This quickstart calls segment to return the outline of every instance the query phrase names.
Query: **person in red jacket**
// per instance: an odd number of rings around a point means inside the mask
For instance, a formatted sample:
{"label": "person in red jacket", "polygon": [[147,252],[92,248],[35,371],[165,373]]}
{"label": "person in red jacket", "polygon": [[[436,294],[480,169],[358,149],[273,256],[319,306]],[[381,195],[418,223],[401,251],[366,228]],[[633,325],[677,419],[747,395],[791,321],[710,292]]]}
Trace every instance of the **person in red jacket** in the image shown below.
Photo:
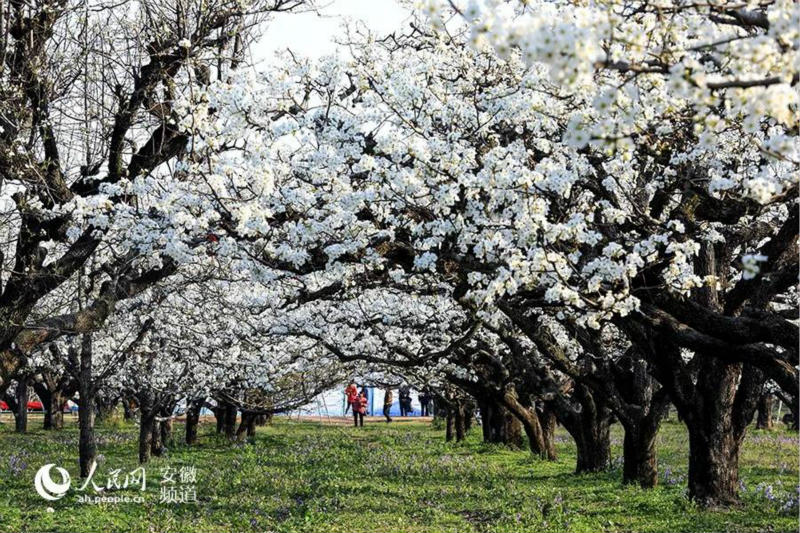
{"label": "person in red jacket", "polygon": [[353,404],[358,396],[358,390],[356,384],[351,382],[346,388],[345,392],[347,404],[345,408],[344,414],[346,415],[349,409],[353,408]]}
{"label": "person in red jacket", "polygon": [[364,417],[368,403],[368,399],[365,390],[363,390],[356,399],[353,405],[354,426],[358,428],[359,424],[363,427],[364,423]]}

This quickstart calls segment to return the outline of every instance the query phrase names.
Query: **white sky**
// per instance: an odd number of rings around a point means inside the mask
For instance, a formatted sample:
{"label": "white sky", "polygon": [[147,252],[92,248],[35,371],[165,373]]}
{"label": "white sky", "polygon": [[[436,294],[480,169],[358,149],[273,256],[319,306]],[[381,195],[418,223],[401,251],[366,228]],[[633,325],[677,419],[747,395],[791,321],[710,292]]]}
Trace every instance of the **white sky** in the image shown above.
{"label": "white sky", "polygon": [[400,6],[396,0],[323,0],[318,13],[286,13],[277,15],[268,25],[261,41],[253,47],[253,58],[257,63],[272,60],[276,51],[290,48],[299,55],[316,58],[334,51],[336,47],[334,40],[341,33],[342,23],[347,19],[362,20],[368,28],[379,34],[388,34],[407,25],[409,21],[409,12]]}

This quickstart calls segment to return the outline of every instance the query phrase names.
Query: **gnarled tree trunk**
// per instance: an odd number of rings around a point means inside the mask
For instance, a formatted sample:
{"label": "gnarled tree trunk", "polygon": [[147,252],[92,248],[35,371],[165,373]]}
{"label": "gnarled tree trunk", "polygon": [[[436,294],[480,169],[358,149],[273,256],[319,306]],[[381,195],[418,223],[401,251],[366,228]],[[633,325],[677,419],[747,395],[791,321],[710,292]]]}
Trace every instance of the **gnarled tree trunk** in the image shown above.
{"label": "gnarled tree trunk", "polygon": [[738,364],[732,364],[708,357],[697,375],[697,396],[693,405],[682,405],[690,439],[689,478],[689,496],[708,506],[733,504],[737,502],[739,485],[738,470],[740,446],[744,438],[747,424],[752,420],[760,391],[756,392],[763,382],[763,376],[756,369]]}
{"label": "gnarled tree trunk", "polygon": [[623,444],[623,483],[628,484],[639,483],[642,488],[652,488],[656,486],[658,481],[656,447],[656,439],[658,432],[658,427],[640,421],[635,424],[623,424],[625,430]]}
{"label": "gnarled tree trunk", "polygon": [[255,435],[255,427],[257,419],[257,415],[252,413],[242,411],[240,424],[236,432],[236,440],[242,440],[246,436],[252,439]]}
{"label": "gnarled tree trunk", "polygon": [[758,407],[758,411],[756,427],[758,429],[771,430],[773,427],[773,415],[772,413],[774,401],[774,395],[770,393],[765,393],[760,396]]}
{"label": "gnarled tree trunk", "polygon": [[225,423],[225,415],[226,411],[224,405],[217,403],[219,404],[211,409],[215,417],[216,427],[216,433],[220,435],[223,431]]}
{"label": "gnarled tree trunk", "polygon": [[159,409],[160,416],[162,419],[159,424],[160,436],[160,440],[162,447],[169,447],[174,445],[173,429],[174,423],[172,416],[175,409],[175,401],[167,401],[163,407]]}
{"label": "gnarled tree trunk", "polygon": [[118,401],[118,398],[101,395],[96,397],[95,401],[97,409],[97,421],[102,423],[110,420],[113,416],[116,405]]}
{"label": "gnarled tree trunk", "polygon": [[623,483],[628,484],[637,483],[643,488],[652,488],[657,485],[658,479],[656,445],[657,435],[662,421],[668,413],[669,405],[669,397],[665,388],[658,386],[644,357],[634,357],[641,352],[630,352],[632,356],[625,359],[627,363],[617,366],[614,375],[621,405],[617,409],[616,413],[625,431],[623,445]]}
{"label": "gnarled tree trunk", "polygon": [[15,424],[15,432],[20,433],[27,433],[28,411],[28,403],[29,399],[28,380],[27,378],[20,378],[18,381],[15,396],[16,408],[14,412]]}
{"label": "gnarled tree trunk", "polygon": [[600,395],[593,394],[591,390],[581,384],[575,384],[574,398],[580,405],[580,409],[559,408],[558,413],[564,426],[574,439],[577,447],[577,456],[576,473],[591,472],[597,472],[607,469],[610,463],[610,427],[612,419],[612,414]]}
{"label": "gnarled tree trunk", "polygon": [[138,446],[139,450],[139,462],[143,464],[149,461],[153,446],[153,436],[156,425],[155,420],[156,415],[152,393],[148,391],[143,391],[138,395],[140,416],[140,426]]}
{"label": "gnarled tree trunk", "polygon": [[185,431],[186,429],[185,440],[186,444],[191,445],[195,444],[197,441],[197,437],[200,413],[203,405],[203,401],[193,401],[188,404],[186,415],[186,422]]}
{"label": "gnarled tree trunk", "polygon": [[238,410],[236,406],[231,404],[224,404],[224,422],[223,429],[226,436],[229,440],[234,440],[236,436],[236,425]]}
{"label": "gnarled tree trunk", "polygon": [[465,424],[465,407],[462,401],[458,401],[456,406],[454,410],[454,417],[455,433],[456,441],[459,442],[464,441],[466,433]]}
{"label": "gnarled tree trunk", "polygon": [[123,419],[129,421],[134,420],[136,411],[135,402],[132,398],[123,397],[122,401],[123,411]]}
{"label": "gnarled tree trunk", "polygon": [[[503,444],[512,448],[518,449],[522,447],[522,424],[518,416],[514,414],[502,404],[492,399],[486,399],[481,402],[481,406],[483,429],[483,437],[486,442]],[[526,409],[518,405],[518,409]],[[528,431],[527,425],[525,430]]]}
{"label": "gnarled tree trunk", "polygon": [[66,399],[61,390],[57,389],[50,394],[50,405],[48,411],[50,418],[50,429],[57,430],[63,429],[63,425],[64,421],[63,416],[63,409]]}
{"label": "gnarled tree trunk", "polygon": [[555,431],[557,424],[557,418],[554,411],[546,405],[542,405],[541,409],[537,409],[537,413],[541,426],[542,430],[543,448],[546,459],[553,461],[557,460],[557,453],[555,447]]}
{"label": "gnarled tree trunk", "polygon": [[152,427],[151,446],[151,454],[157,457],[162,456],[164,452],[164,444],[162,440],[162,431],[163,421],[158,419],[157,414],[154,418]]}

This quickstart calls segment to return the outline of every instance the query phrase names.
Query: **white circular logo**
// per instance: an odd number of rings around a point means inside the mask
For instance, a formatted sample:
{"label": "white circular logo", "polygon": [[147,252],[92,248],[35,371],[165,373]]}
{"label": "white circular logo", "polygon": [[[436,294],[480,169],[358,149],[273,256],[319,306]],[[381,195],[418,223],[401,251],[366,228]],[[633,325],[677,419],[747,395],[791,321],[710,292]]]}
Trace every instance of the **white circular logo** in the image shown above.
{"label": "white circular logo", "polygon": [[55,467],[62,479],[62,483],[56,483],[52,478],[49,471],[56,465],[52,464],[46,464],[39,469],[35,476],[34,482],[37,493],[43,498],[50,501],[54,501],[63,497],[70,488],[71,481],[69,473],[64,469],[60,467]]}

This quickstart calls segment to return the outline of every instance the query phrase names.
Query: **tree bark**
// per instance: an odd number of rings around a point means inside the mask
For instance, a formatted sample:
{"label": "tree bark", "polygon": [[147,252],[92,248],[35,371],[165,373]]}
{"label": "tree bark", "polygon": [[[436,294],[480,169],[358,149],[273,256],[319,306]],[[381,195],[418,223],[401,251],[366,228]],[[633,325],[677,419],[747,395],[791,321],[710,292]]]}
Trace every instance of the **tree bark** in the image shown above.
{"label": "tree bark", "polygon": [[503,444],[511,448],[518,449],[522,448],[523,442],[522,435],[523,427],[530,440],[531,449],[538,454],[537,443],[541,444],[541,439],[536,437],[537,432],[541,434],[541,429],[535,416],[527,407],[521,405],[517,399],[515,391],[507,391],[502,399],[503,403],[487,398],[483,403],[484,441]]}
{"label": "tree bark", "polygon": [[446,409],[446,433],[445,437],[447,442],[451,442],[453,439],[455,431],[455,419],[452,408],[448,406]]}
{"label": "tree bark", "polygon": [[458,402],[458,403],[454,411],[455,411],[454,417],[456,442],[460,442],[464,440],[466,432],[465,429],[465,411],[464,406],[462,402]]}
{"label": "tree bark", "polygon": [[773,416],[772,412],[774,403],[774,395],[770,393],[766,393],[761,395],[758,406],[758,411],[756,427],[758,429],[769,430],[773,430]]}
{"label": "tree bark", "polygon": [[764,381],[762,372],[749,365],[727,363],[713,358],[709,354],[698,372],[697,390],[700,401],[696,401],[690,406],[682,405],[689,431],[690,443],[689,474],[689,496],[707,506],[726,506],[738,502],[738,464],[740,447],[745,435],[747,425],[752,421]]}
{"label": "tree bark", "polygon": [[474,410],[474,403],[470,401],[465,404],[464,411],[464,424],[465,432],[469,433],[472,428],[475,413]]}
{"label": "tree bark", "polygon": [[162,440],[162,429],[163,421],[158,420],[157,414],[153,420],[152,426],[151,449],[151,455],[158,457],[163,455],[164,448],[164,444]]}
{"label": "tree bark", "polygon": [[96,443],[94,430],[95,422],[95,389],[92,376],[92,347],[91,334],[85,334],[82,338],[82,343],[80,352],[79,375],[79,456],[80,474],[82,478],[87,478],[96,457]]}
{"label": "tree bark", "polygon": [[658,428],[641,422],[634,424],[623,424],[625,430],[623,444],[623,483],[628,484],[638,483],[643,488],[652,488],[656,486],[658,481],[656,448],[656,439],[658,432]]}
{"label": "tree bark", "polygon": [[63,429],[63,407],[66,401],[66,399],[61,390],[57,390],[51,393],[49,414],[50,414],[51,425],[50,429],[57,430]]}
{"label": "tree bark", "polygon": [[564,416],[562,423],[574,439],[577,447],[577,456],[576,473],[591,472],[597,472],[605,470],[610,465],[610,426],[613,414],[603,401],[602,396],[593,394],[591,390],[581,384],[575,384],[574,398],[580,405],[580,409],[558,411]]}
{"label": "tree bark", "polygon": [[256,415],[254,414],[243,411],[241,415],[241,422],[236,432],[236,440],[242,440],[246,436],[252,439],[255,435],[255,431]]}
{"label": "tree bark", "polygon": [[236,424],[238,411],[237,407],[231,404],[225,404],[224,408],[224,424],[223,428],[226,436],[229,440],[234,440],[236,436]]}
{"label": "tree bark", "polygon": [[27,378],[20,378],[18,382],[15,394],[16,400],[16,409],[14,414],[15,420],[15,432],[20,433],[27,433],[28,411],[28,405],[29,395]]}
{"label": "tree bark", "polygon": [[150,458],[153,445],[153,437],[155,426],[155,412],[152,395],[149,391],[144,391],[138,395],[140,415],[139,450],[139,463],[143,464],[148,462]]}
{"label": "tree bark", "polygon": [[557,424],[557,419],[553,410],[546,406],[542,406],[541,410],[539,411],[538,416],[542,429],[542,434],[545,456],[549,461],[557,461],[557,453],[555,447],[555,431]]}
{"label": "tree bark", "polygon": [[106,422],[112,418],[117,401],[117,399],[110,399],[102,397],[96,397],[97,417],[96,416],[97,421],[102,423]]}
{"label": "tree bark", "polygon": [[173,421],[172,414],[174,411],[174,406],[172,402],[168,402],[168,406],[160,410],[160,414],[164,420],[160,421],[159,425],[160,433],[160,439],[162,446],[168,448],[174,444],[173,431]]}
{"label": "tree bark", "polygon": [[689,493],[692,498],[708,506],[729,505],[738,502],[738,474],[739,444],[727,430],[720,424],[719,427],[701,428],[697,427],[689,429],[690,443],[689,472]]}
{"label": "tree bark", "polygon": [[185,441],[187,445],[196,445],[200,413],[202,406],[202,402],[190,402],[187,409],[186,416],[186,432]]}
{"label": "tree bark", "polygon": [[35,392],[42,404],[43,408],[43,430],[49,430],[53,429],[52,395],[47,385],[42,382],[34,382],[33,387]]}
{"label": "tree bark", "polygon": [[220,435],[223,431],[225,423],[225,415],[226,411],[224,407],[220,403],[215,407],[211,409],[214,414],[216,423],[216,433]]}
{"label": "tree bark", "polygon": [[135,410],[133,400],[129,398],[122,398],[123,411],[124,415],[123,416],[124,420],[130,421],[135,418]]}
{"label": "tree bark", "polygon": [[738,502],[738,464],[740,447],[745,435],[747,425],[752,421],[764,381],[761,371],[748,365],[726,363],[708,356],[698,372],[695,401],[690,404],[679,402],[678,407],[684,414],[690,437],[689,478],[689,496],[703,505],[710,506],[727,506]]}
{"label": "tree bark", "polygon": [[610,448],[609,429],[610,425],[606,423],[593,424],[588,423],[576,433],[580,436],[576,439],[577,453],[577,458],[576,473],[589,472],[599,472],[608,468],[610,461]]}

